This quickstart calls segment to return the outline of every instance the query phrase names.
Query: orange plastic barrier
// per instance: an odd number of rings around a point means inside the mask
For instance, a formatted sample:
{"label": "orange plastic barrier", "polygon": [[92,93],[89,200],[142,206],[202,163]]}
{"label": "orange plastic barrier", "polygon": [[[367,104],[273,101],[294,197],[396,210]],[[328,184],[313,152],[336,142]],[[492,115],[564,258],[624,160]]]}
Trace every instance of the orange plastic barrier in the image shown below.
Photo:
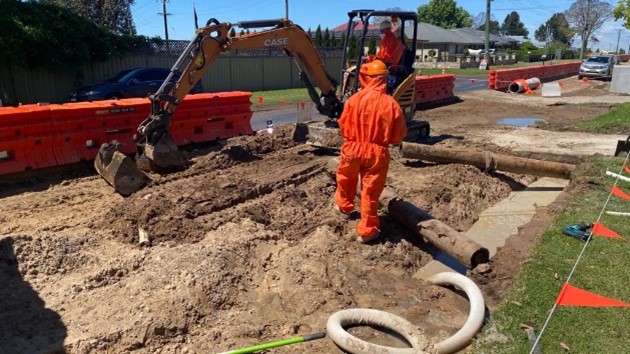
{"label": "orange plastic barrier", "polygon": [[619,61],[622,62],[626,62],[630,60],[630,54],[620,54],[619,56],[618,54]]}
{"label": "orange plastic barrier", "polygon": [[453,92],[454,88],[455,75],[451,74],[445,74],[443,75],[417,76],[415,86],[414,101],[416,104],[436,102],[445,100],[455,97]]}
{"label": "orange plastic barrier", "polygon": [[[102,143],[118,140],[122,144],[124,153],[132,153],[136,151],[134,139],[138,125],[150,114],[150,103],[148,99],[124,99],[113,101],[104,101],[46,105],[28,105],[17,107],[0,107],[0,175],[94,159]],[[211,141],[242,135],[249,135],[253,134],[250,122],[252,115],[250,99],[251,92],[229,92],[225,93],[188,95],[178,108],[175,117],[171,122],[171,131],[175,141],[179,145]]]}
{"label": "orange plastic barrier", "polygon": [[581,62],[576,62],[538,66],[525,67],[510,69],[494,70],[490,70],[489,75],[489,89],[499,90],[503,91],[507,89],[512,82],[518,79],[527,79],[536,77],[543,81],[563,78],[575,75],[578,73]]}
{"label": "orange plastic barrier", "polygon": [[253,133],[250,122],[252,116],[250,99],[251,92],[223,92],[220,97],[215,94],[200,94],[191,96],[182,102],[177,111],[177,119],[172,121],[171,130],[173,138],[178,145],[210,141],[243,135],[249,135]]}
{"label": "orange plastic barrier", "polygon": [[50,111],[47,106],[29,105],[24,105],[17,107],[6,107],[0,108],[0,174],[5,174],[53,166],[57,164],[53,151],[53,144],[50,115]]}

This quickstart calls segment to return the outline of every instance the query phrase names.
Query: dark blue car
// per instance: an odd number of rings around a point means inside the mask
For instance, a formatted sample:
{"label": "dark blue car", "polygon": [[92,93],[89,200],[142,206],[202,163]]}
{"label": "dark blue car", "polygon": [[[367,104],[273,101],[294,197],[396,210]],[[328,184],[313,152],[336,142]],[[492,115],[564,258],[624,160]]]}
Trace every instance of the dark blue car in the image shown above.
{"label": "dark blue car", "polygon": [[[143,98],[157,91],[169,74],[170,70],[166,68],[153,68],[145,67],[125,70],[120,72],[112,78],[104,82],[80,88],[71,93],[70,101],[74,102],[128,98]],[[194,94],[203,92],[201,79],[188,94]],[[172,79],[174,84],[181,75],[177,72]]]}

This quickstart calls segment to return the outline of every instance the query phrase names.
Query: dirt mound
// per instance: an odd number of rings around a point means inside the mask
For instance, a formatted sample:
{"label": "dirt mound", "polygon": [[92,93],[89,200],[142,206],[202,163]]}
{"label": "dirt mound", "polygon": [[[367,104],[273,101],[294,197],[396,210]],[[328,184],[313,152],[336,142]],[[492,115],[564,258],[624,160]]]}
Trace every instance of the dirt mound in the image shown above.
{"label": "dirt mound", "polygon": [[[331,153],[293,142],[291,128],[276,128],[273,134],[235,138],[207,153],[189,152],[195,164],[183,172],[153,176],[151,185],[130,197],[122,198],[101,178],[90,174],[51,181],[37,179],[18,186],[7,186],[0,194],[0,283],[0,339],[9,352],[52,352],[64,350],[69,353],[136,352],[214,353],[292,336],[324,331],[327,318],[341,308],[366,307],[389,311],[423,327],[430,341],[439,341],[454,333],[467,319],[469,301],[452,290],[423,283],[419,270],[434,258],[432,249],[380,209],[382,239],[372,245],[358,245],[354,240],[358,217],[343,218],[332,210],[335,183],[326,170]],[[461,232],[476,222],[481,211],[534,180],[527,176],[485,172],[471,166],[430,164],[396,157],[391,163],[388,182],[399,195]],[[510,154],[510,147],[498,146],[481,134],[500,132],[495,120],[507,116],[544,115],[547,120],[579,119],[607,108],[482,105],[473,100],[426,111],[435,133],[428,143]],[[528,227],[520,232],[533,232],[510,239],[492,260],[490,269],[469,275],[480,284],[490,307],[498,304],[536,239],[535,231],[544,226],[544,210],[539,227]],[[328,338],[275,350],[279,353],[338,353],[338,349]],[[405,346],[394,338],[361,326],[350,331],[382,345]],[[139,246],[138,229],[146,231],[152,241],[147,246]],[[542,133],[533,137],[543,147],[549,139]],[[573,159],[548,153],[538,153],[543,158]],[[570,188],[579,189],[583,180]]]}

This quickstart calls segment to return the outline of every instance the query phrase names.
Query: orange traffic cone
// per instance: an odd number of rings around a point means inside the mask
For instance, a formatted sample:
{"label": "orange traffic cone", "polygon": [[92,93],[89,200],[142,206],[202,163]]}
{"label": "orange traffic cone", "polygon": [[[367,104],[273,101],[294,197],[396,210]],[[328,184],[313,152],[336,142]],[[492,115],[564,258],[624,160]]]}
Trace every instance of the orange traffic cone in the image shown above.
{"label": "orange traffic cone", "polygon": [[584,77],[582,80],[583,85],[584,84],[588,84],[589,80],[588,77]]}

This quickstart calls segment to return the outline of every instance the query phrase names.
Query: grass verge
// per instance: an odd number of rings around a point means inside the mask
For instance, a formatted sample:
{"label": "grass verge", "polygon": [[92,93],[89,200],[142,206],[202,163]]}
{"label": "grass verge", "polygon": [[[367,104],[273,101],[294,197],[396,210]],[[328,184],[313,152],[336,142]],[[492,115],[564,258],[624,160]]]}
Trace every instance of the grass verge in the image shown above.
{"label": "grass verge", "polygon": [[267,91],[259,91],[253,92],[251,100],[253,107],[259,106],[259,97],[262,97],[262,106],[274,106],[286,104],[294,104],[303,101],[310,101],[307,89],[305,88],[296,88],[292,89],[287,89]]}
{"label": "grass verge", "polygon": [[[614,179],[605,175],[606,169],[618,173],[624,160],[619,158],[598,156],[591,159],[585,173],[577,179],[580,183],[558,213],[550,227],[544,232],[531,258],[524,266],[501,306],[491,314],[491,318],[473,347],[473,353],[529,353],[531,346],[520,324],[531,325],[539,333],[561,289],[572,269],[585,243],[562,234],[562,230],[566,225],[586,221],[594,222],[598,217],[609,196]],[[543,353],[564,353],[561,343],[568,347],[572,353],[627,353],[630,346],[630,309],[617,307],[607,308],[573,307],[558,306],[540,340],[540,348]],[[630,242],[595,236],[588,244],[569,283],[575,287],[607,297],[630,303],[629,287],[630,281]],[[630,217],[608,215],[604,213],[601,218],[602,224],[630,240]],[[612,195],[605,210],[630,212],[630,202]],[[630,194],[630,183],[619,180],[618,187]]]}
{"label": "grass verge", "polygon": [[580,121],[576,126],[582,130],[595,133],[609,133],[630,132],[630,103],[616,104],[611,111],[603,115],[591,120]]}

